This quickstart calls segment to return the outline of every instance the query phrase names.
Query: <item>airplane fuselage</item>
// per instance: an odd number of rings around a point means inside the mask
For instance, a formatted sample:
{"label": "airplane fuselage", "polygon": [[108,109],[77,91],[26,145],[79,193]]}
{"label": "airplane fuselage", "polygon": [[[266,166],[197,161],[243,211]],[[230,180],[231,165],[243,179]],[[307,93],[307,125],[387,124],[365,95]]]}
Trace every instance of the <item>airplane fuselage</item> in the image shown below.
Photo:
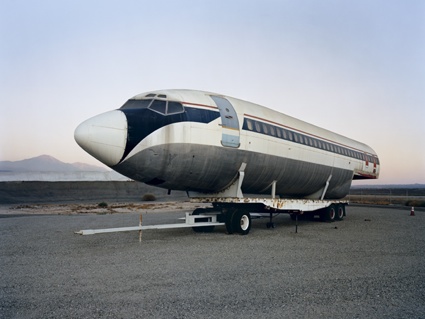
{"label": "airplane fuselage", "polygon": [[132,179],[167,189],[214,193],[226,190],[238,177],[238,169],[246,162],[242,190],[246,194],[269,194],[271,185],[275,182],[277,196],[293,198],[319,198],[328,181],[325,198],[338,199],[347,195],[353,179],[378,179],[380,164],[377,155],[369,146],[262,106],[230,97],[207,92],[186,90],[161,90],[137,95],[129,100],[119,109],[96,116],[82,123],[75,131],[75,138],[78,144],[90,154],[116,171]]}

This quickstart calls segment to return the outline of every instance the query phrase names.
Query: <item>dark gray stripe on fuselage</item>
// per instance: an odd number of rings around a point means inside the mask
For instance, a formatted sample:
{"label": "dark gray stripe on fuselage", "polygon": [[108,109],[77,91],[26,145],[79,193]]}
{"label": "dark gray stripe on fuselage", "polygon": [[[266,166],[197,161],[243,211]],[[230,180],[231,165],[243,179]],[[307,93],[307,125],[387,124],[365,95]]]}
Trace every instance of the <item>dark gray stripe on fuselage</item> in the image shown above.
{"label": "dark gray stripe on fuselage", "polygon": [[153,146],[140,152],[114,167],[116,171],[140,182],[161,181],[157,186],[165,189],[197,191],[202,192],[217,192],[226,188],[237,178],[238,170],[242,162],[247,163],[242,189],[244,193],[261,194],[270,194],[270,186],[273,181],[277,180],[276,193],[283,197],[305,197],[322,189],[330,175],[332,175],[326,197],[334,199],[341,198],[347,195],[350,188],[353,175],[352,171],[296,160],[249,151],[220,147],[192,144],[169,144]]}

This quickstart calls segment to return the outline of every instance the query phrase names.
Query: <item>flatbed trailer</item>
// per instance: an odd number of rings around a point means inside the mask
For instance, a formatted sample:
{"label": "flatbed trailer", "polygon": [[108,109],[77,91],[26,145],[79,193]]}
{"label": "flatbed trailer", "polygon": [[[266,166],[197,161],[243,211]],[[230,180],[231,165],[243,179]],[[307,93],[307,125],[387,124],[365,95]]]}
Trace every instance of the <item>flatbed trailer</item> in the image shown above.
{"label": "flatbed trailer", "polygon": [[266,209],[288,211],[299,211],[308,212],[322,209],[330,206],[339,204],[343,205],[347,205],[349,201],[341,200],[323,200],[301,199],[287,199],[273,198],[251,197],[244,197],[240,198],[236,197],[232,198],[226,197],[221,198],[215,197],[194,197],[189,200],[193,203],[201,203],[224,204],[233,204],[237,205],[246,204],[259,204],[264,205]]}
{"label": "flatbed trailer", "polygon": [[311,216],[318,215],[324,221],[342,220],[345,215],[345,207],[349,201],[339,200],[287,199],[255,197],[190,197],[190,203],[208,203],[213,205],[209,208],[197,208],[192,213],[186,212],[185,218],[183,216],[184,223],[165,224],[142,226],[142,215],[140,215],[139,225],[135,226],[114,228],[98,229],[91,229],[76,231],[75,234],[86,235],[91,235],[103,233],[135,231],[139,231],[140,241],[142,234],[142,230],[187,228],[191,227],[196,232],[212,232],[215,226],[220,226],[225,225],[228,234],[238,233],[244,235],[248,234],[251,228],[251,218],[267,215],[271,219],[267,224],[267,228],[274,228],[273,216],[282,213],[286,213],[290,214],[292,219],[298,220],[298,216],[310,214]]}
{"label": "flatbed trailer", "polygon": [[[193,197],[189,200],[193,203],[209,203],[213,205],[213,209],[204,209],[205,213],[209,211],[216,211],[220,212],[218,220],[225,223],[228,234],[237,233],[244,235],[249,233],[251,225],[251,216],[256,213],[265,214],[269,216],[270,220],[267,224],[267,228],[274,228],[274,224],[272,220],[274,215],[284,213],[290,214],[293,220],[297,220],[300,215],[320,216],[321,220],[331,222],[337,220],[342,220],[346,214],[345,206],[348,205],[348,201],[342,200],[326,200],[269,198],[259,197]],[[195,210],[194,213],[203,214],[202,209],[197,209],[200,211]]]}

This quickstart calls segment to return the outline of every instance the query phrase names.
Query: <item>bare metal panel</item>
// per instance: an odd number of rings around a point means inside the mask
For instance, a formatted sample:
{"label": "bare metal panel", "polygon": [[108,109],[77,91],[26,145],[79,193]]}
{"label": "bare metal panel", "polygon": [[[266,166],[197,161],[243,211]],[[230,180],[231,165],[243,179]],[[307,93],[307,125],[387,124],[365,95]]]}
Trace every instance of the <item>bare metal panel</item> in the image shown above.
{"label": "bare metal panel", "polygon": [[276,180],[276,194],[284,197],[301,198],[319,191],[324,187],[328,178],[332,175],[325,198],[341,198],[348,194],[353,175],[353,171],[334,168],[329,166],[321,165],[264,154],[235,149],[191,144],[169,144],[155,146],[138,153],[121,164],[117,165],[113,169],[136,180],[167,189],[199,191],[200,192],[216,192],[224,189],[232,184],[238,176],[238,170],[242,162],[247,163],[242,189],[243,193],[258,194],[270,194],[272,181]]}

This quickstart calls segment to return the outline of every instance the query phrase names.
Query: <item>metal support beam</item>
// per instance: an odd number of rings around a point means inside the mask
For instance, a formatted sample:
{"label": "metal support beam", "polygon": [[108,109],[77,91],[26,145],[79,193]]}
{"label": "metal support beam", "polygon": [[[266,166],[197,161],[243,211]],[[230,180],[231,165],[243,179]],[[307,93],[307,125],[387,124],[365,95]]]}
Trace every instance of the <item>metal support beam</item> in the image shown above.
{"label": "metal support beam", "polygon": [[237,196],[235,197],[242,198],[243,198],[243,194],[241,188],[243,182],[244,176],[244,171],[246,167],[247,164],[244,161],[241,165],[241,167],[239,169],[238,185],[237,188]]}
{"label": "metal support beam", "polygon": [[272,191],[271,196],[272,194],[272,199],[275,199],[276,197],[276,182],[278,181],[274,180],[272,183]]}
{"label": "metal support beam", "polygon": [[332,177],[332,173],[328,178],[326,182],[326,184],[324,188],[323,192],[320,199],[323,200],[327,190],[329,186],[329,183]]}

